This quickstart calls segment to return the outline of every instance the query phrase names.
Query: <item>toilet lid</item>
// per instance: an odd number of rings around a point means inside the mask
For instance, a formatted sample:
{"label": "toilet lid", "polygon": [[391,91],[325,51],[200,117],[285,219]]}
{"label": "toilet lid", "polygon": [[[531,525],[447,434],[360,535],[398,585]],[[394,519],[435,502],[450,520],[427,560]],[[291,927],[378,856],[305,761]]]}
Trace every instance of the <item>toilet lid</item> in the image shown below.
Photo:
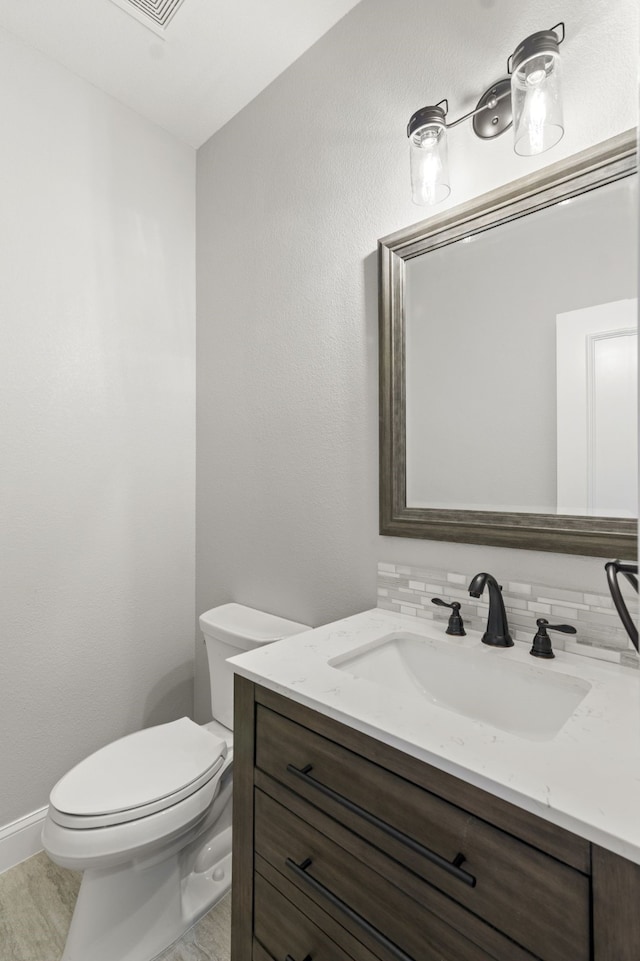
{"label": "toilet lid", "polygon": [[185,718],[146,729],[124,737],[102,748],[78,764],[55,785],[50,796],[53,820],[62,821],[55,813],[72,817],[75,827],[93,827],[126,822],[162,810],[192,794],[215,776],[222,766],[227,753],[226,743],[204,728]]}

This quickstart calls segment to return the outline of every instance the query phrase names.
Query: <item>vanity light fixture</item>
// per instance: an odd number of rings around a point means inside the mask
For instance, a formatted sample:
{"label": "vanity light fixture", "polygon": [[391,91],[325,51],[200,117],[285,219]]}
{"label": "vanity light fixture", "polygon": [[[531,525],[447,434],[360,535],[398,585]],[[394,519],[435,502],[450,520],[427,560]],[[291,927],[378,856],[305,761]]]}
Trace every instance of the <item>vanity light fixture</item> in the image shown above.
{"label": "vanity light fixture", "polygon": [[444,99],[435,105],[421,108],[410,119],[407,130],[410,146],[412,197],[415,204],[432,205],[442,202],[450,193],[447,145],[447,130],[471,118],[474,131],[479,138],[487,140],[497,137],[513,126],[515,152],[522,156],[532,156],[550,149],[562,138],[564,131],[561,92],[561,63],[558,49],[565,36],[564,22],[550,29],[534,33],[521,42],[507,61],[508,78],[500,80],[483,93],[475,109],[454,121],[447,123],[448,101]]}

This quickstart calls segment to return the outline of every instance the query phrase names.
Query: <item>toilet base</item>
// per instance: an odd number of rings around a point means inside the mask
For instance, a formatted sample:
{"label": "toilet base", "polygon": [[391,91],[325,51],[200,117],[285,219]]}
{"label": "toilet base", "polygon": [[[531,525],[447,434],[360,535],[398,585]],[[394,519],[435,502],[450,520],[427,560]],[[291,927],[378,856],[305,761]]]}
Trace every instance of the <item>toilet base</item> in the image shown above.
{"label": "toilet base", "polygon": [[230,851],[206,870],[182,877],[180,852],[160,862],[155,859],[137,864],[129,864],[119,868],[85,871],[61,961],[148,961],[152,961],[174,943],[231,889],[231,855]]}

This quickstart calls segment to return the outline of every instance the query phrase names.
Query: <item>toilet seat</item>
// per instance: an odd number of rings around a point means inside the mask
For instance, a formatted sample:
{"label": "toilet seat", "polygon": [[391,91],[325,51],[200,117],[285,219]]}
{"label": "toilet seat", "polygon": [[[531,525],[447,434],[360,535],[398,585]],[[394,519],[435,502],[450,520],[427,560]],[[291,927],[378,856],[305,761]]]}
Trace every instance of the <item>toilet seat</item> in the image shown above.
{"label": "toilet seat", "polygon": [[49,813],[52,820],[60,826],[79,830],[104,827],[136,821],[167,809],[192,796],[219,773],[227,755],[227,746],[224,740],[187,718],[139,731],[118,740],[97,751],[76,766],[56,784],[51,793]]}

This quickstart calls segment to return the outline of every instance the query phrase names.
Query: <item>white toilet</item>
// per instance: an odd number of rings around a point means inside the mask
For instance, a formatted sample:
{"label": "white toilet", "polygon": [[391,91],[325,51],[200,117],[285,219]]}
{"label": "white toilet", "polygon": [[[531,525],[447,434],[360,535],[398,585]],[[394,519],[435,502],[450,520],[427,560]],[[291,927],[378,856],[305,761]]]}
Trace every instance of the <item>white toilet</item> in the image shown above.
{"label": "white toilet", "polygon": [[233,724],[233,671],[226,659],[247,650],[308,630],[307,626],[236,604],[225,604],[200,616],[200,626],[205,638],[211,681],[212,722],[201,726],[186,718],[140,731],[107,745],[74,767],[53,788],[42,834],[43,848],[55,863],[84,873],[62,961],[150,961],[167,948],[229,891],[231,879],[231,843]]}

